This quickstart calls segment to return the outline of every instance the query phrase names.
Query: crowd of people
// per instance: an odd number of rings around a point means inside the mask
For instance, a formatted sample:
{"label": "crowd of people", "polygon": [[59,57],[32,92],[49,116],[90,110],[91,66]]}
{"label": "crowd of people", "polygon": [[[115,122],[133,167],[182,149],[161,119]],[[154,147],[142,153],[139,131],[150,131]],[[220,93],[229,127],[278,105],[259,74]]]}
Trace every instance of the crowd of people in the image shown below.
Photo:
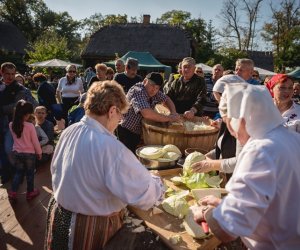
{"label": "crowd of people", "polygon": [[[254,68],[254,61],[245,58],[236,60],[235,70],[225,69],[221,64],[214,65],[210,76],[205,75],[192,57],[186,57],[178,64],[178,72],[165,80],[160,72],[149,72],[144,79],[138,73],[139,61],[130,57],[125,62],[120,59],[115,61],[115,71],[101,62],[87,69],[83,77],[79,76],[77,67],[71,64],[66,67],[66,74],[58,80],[57,86],[49,82],[43,73],[35,73],[31,78],[37,89],[37,101],[25,84],[25,80],[13,63],[8,62],[1,65],[0,97],[0,167],[2,183],[12,180],[11,189],[7,194],[12,202],[18,199],[18,187],[25,175],[27,183],[27,199],[31,200],[40,193],[34,186],[34,175],[37,165],[51,161],[53,196],[50,201],[48,211],[45,249],[72,249],[75,245],[81,249],[96,249],[104,246],[121,227],[125,207],[129,204],[146,210],[161,202],[164,195],[164,187],[160,178],[146,169],[135,157],[135,151],[142,142],[142,119],[160,122],[176,122],[182,117],[189,120],[197,116],[209,116],[212,120],[212,125],[219,128],[219,134],[215,149],[206,154],[206,159],[193,165],[194,172],[207,172],[216,170],[226,174],[226,188],[229,193],[223,200],[210,196],[198,202],[203,205],[193,208],[196,221],[206,220],[215,236],[225,242],[241,237],[246,247],[253,249],[295,248],[300,245],[299,221],[292,218],[299,218],[299,205],[293,202],[294,190],[300,187],[299,153],[300,147],[300,85],[285,74],[277,74],[262,81]],[[156,104],[161,104],[170,110],[169,114],[160,114],[155,111]],[[284,209],[284,204],[291,204],[288,211]],[[55,146],[55,135],[59,141]],[[285,225],[279,224],[285,220]]]}

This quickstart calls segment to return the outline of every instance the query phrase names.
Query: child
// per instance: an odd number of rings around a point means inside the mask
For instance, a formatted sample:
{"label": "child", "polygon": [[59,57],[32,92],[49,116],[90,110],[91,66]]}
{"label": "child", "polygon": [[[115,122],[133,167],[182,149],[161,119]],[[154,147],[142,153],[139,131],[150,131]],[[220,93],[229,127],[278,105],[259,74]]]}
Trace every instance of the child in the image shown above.
{"label": "child", "polygon": [[80,121],[83,116],[85,115],[84,104],[84,103],[86,99],[86,93],[84,93],[80,96],[79,100],[79,104],[77,106],[73,106],[70,110],[68,114],[68,124],[69,126],[75,123]]}
{"label": "child", "polygon": [[[46,107],[42,106],[39,106],[35,108],[34,114],[36,123],[35,124],[37,131],[39,140],[42,147],[42,159],[37,163],[40,164],[46,162],[51,159],[52,155],[54,151],[54,127],[53,123],[47,120],[46,119],[47,115],[47,111]],[[43,132],[47,135],[48,141],[43,143],[42,142],[39,136],[42,136],[42,132]]]}
{"label": "child", "polygon": [[36,158],[41,159],[42,154],[42,150],[39,142],[35,128],[33,124],[27,121],[33,112],[33,108],[32,104],[23,100],[17,102],[14,115],[13,120],[9,125],[10,130],[14,141],[13,146],[13,151],[15,162],[15,166],[16,172],[12,182],[12,189],[9,193],[9,198],[12,200],[16,200],[17,196],[17,192],[21,179],[25,171],[27,183],[27,190],[26,199],[30,200],[39,195],[38,189],[34,189],[34,178],[35,164]]}

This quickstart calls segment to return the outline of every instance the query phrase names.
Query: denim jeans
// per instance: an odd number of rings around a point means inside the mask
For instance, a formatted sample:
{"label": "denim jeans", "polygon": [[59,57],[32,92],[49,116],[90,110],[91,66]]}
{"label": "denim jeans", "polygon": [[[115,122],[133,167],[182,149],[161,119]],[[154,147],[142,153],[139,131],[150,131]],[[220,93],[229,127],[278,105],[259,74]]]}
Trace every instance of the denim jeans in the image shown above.
{"label": "denim jeans", "polygon": [[34,189],[34,173],[36,161],[36,155],[31,153],[21,153],[13,152],[15,163],[15,167],[16,171],[12,182],[12,191],[15,192],[17,191],[22,178],[24,174],[26,175],[27,185],[27,192],[32,192]]}

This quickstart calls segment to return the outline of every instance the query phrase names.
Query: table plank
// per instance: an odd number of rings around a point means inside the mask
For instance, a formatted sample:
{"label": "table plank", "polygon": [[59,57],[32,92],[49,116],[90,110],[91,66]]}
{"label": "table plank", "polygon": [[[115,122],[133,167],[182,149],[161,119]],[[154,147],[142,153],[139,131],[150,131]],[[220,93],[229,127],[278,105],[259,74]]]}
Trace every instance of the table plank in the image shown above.
{"label": "table plank", "polygon": [[[146,211],[133,207],[129,207],[129,210],[136,214],[139,218],[144,220],[145,224],[161,237],[161,240],[169,247],[176,250],[189,249],[213,249],[217,247],[221,242],[217,238],[213,236],[209,236],[208,238],[201,240],[197,239],[193,239],[181,226],[183,220],[169,214],[165,212],[161,206],[159,208],[164,212],[162,213],[153,215],[152,209]],[[182,169],[178,168],[176,169],[164,170],[158,171],[163,180],[166,185],[177,191],[185,189],[181,186],[175,186],[169,179],[174,176],[181,174]],[[170,237],[176,235],[180,235],[183,240],[174,246],[169,240]],[[191,199],[191,197],[188,198]]]}

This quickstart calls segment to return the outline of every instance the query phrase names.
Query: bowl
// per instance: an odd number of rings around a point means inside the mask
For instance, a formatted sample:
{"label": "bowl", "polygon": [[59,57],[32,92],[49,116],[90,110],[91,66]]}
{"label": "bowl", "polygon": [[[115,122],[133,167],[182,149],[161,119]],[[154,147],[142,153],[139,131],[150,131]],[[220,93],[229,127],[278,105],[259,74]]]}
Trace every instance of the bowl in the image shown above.
{"label": "bowl", "polygon": [[188,148],[186,149],[185,150],[185,155],[186,157],[190,154],[194,152],[199,152],[205,155],[207,152],[208,154],[208,151],[204,149],[200,148]]}
{"label": "bowl", "polygon": [[163,146],[161,145],[148,145],[146,146],[140,147],[137,149],[136,150],[136,155],[139,160],[146,168],[151,169],[159,170],[171,168],[176,167],[177,163],[177,162],[181,157],[182,155],[179,156],[178,159],[174,160],[162,161],[156,160],[158,159],[153,160],[145,158],[140,155],[140,151],[145,148],[150,147],[156,147],[163,148]]}

